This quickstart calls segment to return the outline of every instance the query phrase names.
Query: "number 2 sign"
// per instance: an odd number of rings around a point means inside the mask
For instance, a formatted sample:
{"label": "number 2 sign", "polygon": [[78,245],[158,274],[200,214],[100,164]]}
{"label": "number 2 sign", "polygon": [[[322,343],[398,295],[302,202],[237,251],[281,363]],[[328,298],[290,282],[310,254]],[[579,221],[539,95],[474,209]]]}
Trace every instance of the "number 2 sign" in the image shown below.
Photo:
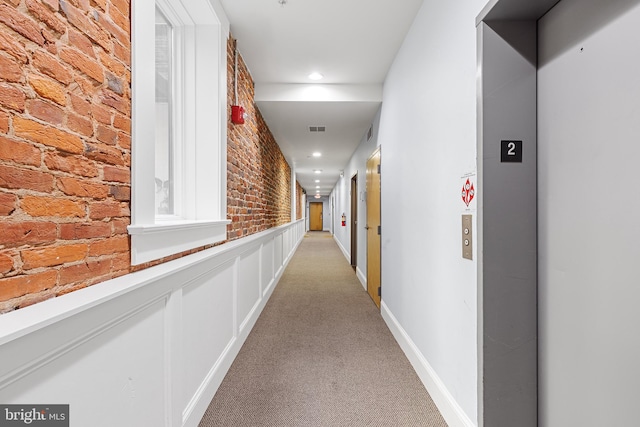
{"label": "number 2 sign", "polygon": [[522,153],[523,141],[519,140],[501,140],[501,163],[508,162],[522,163]]}

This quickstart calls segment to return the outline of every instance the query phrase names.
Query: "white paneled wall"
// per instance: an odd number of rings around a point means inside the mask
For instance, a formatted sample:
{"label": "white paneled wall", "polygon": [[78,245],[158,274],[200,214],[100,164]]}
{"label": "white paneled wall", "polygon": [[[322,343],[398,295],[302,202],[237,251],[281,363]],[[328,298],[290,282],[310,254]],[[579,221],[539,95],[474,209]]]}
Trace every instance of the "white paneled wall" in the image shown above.
{"label": "white paneled wall", "polygon": [[148,269],[105,282],[55,299],[0,316],[0,401],[4,404],[70,404],[71,426],[116,427],[197,426],[210,401],[276,285],[305,232],[304,219]]}

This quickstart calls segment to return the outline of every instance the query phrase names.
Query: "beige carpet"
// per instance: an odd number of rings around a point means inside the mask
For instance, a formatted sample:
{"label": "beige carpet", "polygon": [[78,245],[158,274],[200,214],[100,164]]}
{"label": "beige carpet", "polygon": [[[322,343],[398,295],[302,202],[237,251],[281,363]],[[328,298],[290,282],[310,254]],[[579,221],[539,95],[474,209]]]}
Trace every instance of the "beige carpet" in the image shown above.
{"label": "beige carpet", "polygon": [[327,238],[328,233],[312,232],[301,243],[274,292],[201,421],[200,427],[225,426],[446,426],[445,422],[385,324],[378,310],[357,279],[352,269],[334,241]]}

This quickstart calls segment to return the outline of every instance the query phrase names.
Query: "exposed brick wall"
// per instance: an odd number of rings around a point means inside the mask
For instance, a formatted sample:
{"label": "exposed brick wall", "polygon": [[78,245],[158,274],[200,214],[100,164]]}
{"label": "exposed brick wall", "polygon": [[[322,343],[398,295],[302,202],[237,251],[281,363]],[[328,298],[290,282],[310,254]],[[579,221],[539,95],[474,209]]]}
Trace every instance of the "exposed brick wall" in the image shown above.
{"label": "exposed brick wall", "polygon": [[[129,238],[126,227],[130,224],[131,112],[131,82],[129,0],[4,0],[0,9],[0,314],[23,307],[122,275],[205,249],[209,246],[196,249],[132,268],[130,264]],[[229,155],[228,192],[229,217],[235,222],[229,227],[229,241],[290,221],[290,169],[253,101],[253,82],[241,60],[241,99],[250,116],[244,126],[229,125]],[[234,90],[230,85],[229,102],[230,106]]]}
{"label": "exposed brick wall", "polygon": [[127,273],[129,269],[129,243],[126,227],[129,223],[131,126],[129,4],[127,0],[80,1],[76,0],[11,0],[0,5],[0,223],[0,313],[31,304]]}
{"label": "exposed brick wall", "polygon": [[303,189],[301,185],[296,181],[297,204],[296,215],[296,220],[300,220],[303,216],[302,215],[304,211],[303,198]]}
{"label": "exposed brick wall", "polygon": [[[227,203],[228,218],[233,221],[228,227],[228,239],[232,240],[287,223],[291,221],[291,170],[254,101],[254,83],[242,58],[238,53],[238,105],[244,106],[247,117],[244,124],[233,124],[229,119],[228,132],[227,159],[228,176]],[[230,37],[228,45],[228,84],[229,104],[233,105],[235,101],[234,80],[234,40]],[[229,118],[232,111],[229,107]]]}

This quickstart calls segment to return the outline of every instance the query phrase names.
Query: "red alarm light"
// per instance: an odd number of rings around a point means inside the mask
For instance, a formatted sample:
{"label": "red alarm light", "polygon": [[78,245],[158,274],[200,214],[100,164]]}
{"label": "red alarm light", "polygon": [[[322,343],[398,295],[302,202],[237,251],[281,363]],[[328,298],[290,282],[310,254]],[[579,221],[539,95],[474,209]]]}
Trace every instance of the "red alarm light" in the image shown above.
{"label": "red alarm light", "polygon": [[244,114],[245,115],[244,107],[235,105],[231,107],[232,111],[231,112],[231,117],[232,123],[237,124],[244,124],[245,120]]}

